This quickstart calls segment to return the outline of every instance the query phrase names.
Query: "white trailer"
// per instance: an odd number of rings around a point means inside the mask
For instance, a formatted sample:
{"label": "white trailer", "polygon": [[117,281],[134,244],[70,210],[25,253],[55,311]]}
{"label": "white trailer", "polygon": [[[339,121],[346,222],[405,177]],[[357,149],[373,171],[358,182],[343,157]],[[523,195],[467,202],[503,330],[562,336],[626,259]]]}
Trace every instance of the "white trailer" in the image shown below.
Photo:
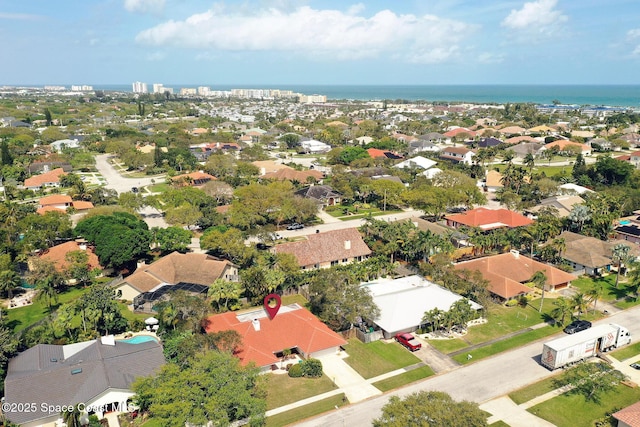
{"label": "white trailer", "polygon": [[630,343],[631,338],[628,329],[616,324],[610,324],[608,325],[599,325],[583,331],[547,342],[543,345],[543,349],[541,357],[541,364],[546,367],[552,370],[587,359],[594,356],[599,352],[605,352],[610,350]]}

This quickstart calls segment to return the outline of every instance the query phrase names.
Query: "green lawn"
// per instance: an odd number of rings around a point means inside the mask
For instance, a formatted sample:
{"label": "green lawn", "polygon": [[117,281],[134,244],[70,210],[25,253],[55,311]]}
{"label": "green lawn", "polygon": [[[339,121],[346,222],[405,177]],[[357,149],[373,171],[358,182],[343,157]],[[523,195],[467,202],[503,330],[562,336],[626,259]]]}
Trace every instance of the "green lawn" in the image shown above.
{"label": "green lawn", "polygon": [[373,383],[374,386],[383,392],[389,391],[411,383],[428,377],[434,375],[433,370],[427,366],[423,366],[395,376],[390,378]]}
{"label": "green lawn", "polygon": [[640,342],[639,342],[623,347],[612,352],[610,354],[618,360],[623,361],[632,358],[632,357],[640,355]]}
{"label": "green lawn", "polygon": [[343,359],[364,378],[367,379],[420,362],[420,359],[396,342],[388,343],[381,341],[377,341],[365,344],[360,341],[356,338],[352,338],[344,348],[350,357]]}
{"label": "green lawn", "polygon": [[[49,313],[48,309],[44,301],[33,301],[33,304],[27,306],[8,310],[6,319],[6,323],[14,332],[18,332],[31,325],[45,318]],[[86,289],[75,287],[68,287],[63,293],[59,294],[59,300],[57,304],[52,305],[52,310],[56,309],[61,305],[76,299],[83,293],[87,290]]]}
{"label": "green lawn", "polygon": [[603,277],[594,278],[586,276],[582,276],[571,282],[572,286],[578,288],[581,292],[586,292],[593,287],[594,284],[598,283],[603,285],[604,291],[600,299],[609,302],[625,297],[628,293],[626,287],[621,278],[618,289],[615,286],[616,274],[610,274]]}
{"label": "green lawn", "polygon": [[448,354],[458,350],[460,350],[469,346],[469,344],[458,338],[453,339],[436,339],[428,340],[428,343],[432,346],[437,350],[445,354]]}
{"label": "green lawn", "polygon": [[375,216],[391,214],[402,212],[401,210],[396,210],[388,209],[385,211],[373,206],[367,205],[367,207],[360,207],[356,210],[353,206],[343,205],[329,207],[324,209],[329,215],[342,220],[349,220],[363,218],[369,215]]}
{"label": "green lawn", "polygon": [[588,401],[581,395],[575,394],[564,394],[537,405],[527,410],[533,414],[548,421],[558,427],[593,427],[594,421],[604,417],[608,414],[637,402],[640,398],[640,388],[630,388],[624,385],[620,385],[613,391],[602,395],[600,404]]}
{"label": "green lawn", "polygon": [[547,297],[544,301],[542,313],[538,312],[539,304],[539,300],[533,300],[530,304],[525,307],[508,307],[500,305],[494,305],[490,309],[487,323],[469,328],[465,340],[473,344],[479,344],[506,334],[528,328],[545,321],[548,317],[548,313],[553,309],[553,300]]}
{"label": "green lawn", "polygon": [[297,408],[275,415],[271,416],[266,419],[266,427],[279,427],[288,425],[298,421],[318,415],[344,405],[348,403],[344,394],[340,394],[335,396]]}
{"label": "green lawn", "polygon": [[153,193],[162,193],[167,191],[170,189],[170,185],[165,183],[158,183],[148,187],[149,190]]}
{"label": "green lawn", "polygon": [[325,375],[319,378],[292,378],[285,374],[267,374],[267,409],[269,410],[330,391],[338,387]]}
{"label": "green lawn", "polygon": [[491,427],[511,427],[503,421],[501,420],[500,420],[493,423],[488,426]]}
{"label": "green lawn", "polygon": [[[489,345],[472,350],[453,356],[453,359],[462,364],[468,363],[506,351],[529,343],[556,333],[559,332],[557,328],[550,326],[546,326],[541,328],[537,329],[502,340]],[[472,358],[468,360],[468,354],[471,354]]]}
{"label": "green lawn", "polygon": [[283,305],[287,305],[296,303],[303,307],[307,307],[308,301],[303,295],[299,294],[291,294],[293,295],[282,296],[281,300],[282,304]]}
{"label": "green lawn", "polygon": [[[509,396],[513,402],[519,405],[551,391],[555,389],[554,382],[557,377],[553,376],[537,382],[528,386],[524,387],[509,394]],[[560,369],[558,372],[559,373],[563,372]]]}

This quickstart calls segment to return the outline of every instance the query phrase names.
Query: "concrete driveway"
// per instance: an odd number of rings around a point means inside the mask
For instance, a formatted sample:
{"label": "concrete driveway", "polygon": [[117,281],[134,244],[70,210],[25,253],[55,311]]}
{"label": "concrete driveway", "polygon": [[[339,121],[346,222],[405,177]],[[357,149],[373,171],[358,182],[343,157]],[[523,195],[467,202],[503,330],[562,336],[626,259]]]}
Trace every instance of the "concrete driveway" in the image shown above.
{"label": "concrete driveway", "polygon": [[137,187],[140,188],[151,185],[155,182],[163,182],[165,176],[159,176],[139,178],[133,178],[122,176],[113,166],[109,161],[113,156],[109,154],[96,155],[96,167],[97,169],[106,181],[105,188],[114,189],[118,194],[126,192],[130,192],[133,187]]}

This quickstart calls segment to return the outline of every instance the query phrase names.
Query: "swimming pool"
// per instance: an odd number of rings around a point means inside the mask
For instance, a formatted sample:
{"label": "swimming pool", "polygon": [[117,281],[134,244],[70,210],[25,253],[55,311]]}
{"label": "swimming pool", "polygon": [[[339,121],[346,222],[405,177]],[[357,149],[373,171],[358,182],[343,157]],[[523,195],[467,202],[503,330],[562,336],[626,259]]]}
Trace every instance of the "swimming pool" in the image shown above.
{"label": "swimming pool", "polygon": [[627,225],[631,223],[631,221],[629,220],[622,220],[618,223],[621,225]]}
{"label": "swimming pool", "polygon": [[139,335],[126,339],[118,340],[118,342],[121,342],[131,344],[138,344],[152,341],[154,342],[158,342],[158,340],[152,336],[148,335]]}

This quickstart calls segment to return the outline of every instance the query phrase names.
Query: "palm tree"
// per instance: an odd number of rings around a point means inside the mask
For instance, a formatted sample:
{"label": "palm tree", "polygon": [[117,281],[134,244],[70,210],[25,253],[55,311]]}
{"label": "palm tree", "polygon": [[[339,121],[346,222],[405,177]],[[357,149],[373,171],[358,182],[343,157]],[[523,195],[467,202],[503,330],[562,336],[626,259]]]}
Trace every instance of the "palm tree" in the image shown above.
{"label": "palm tree", "polygon": [[629,266],[630,273],[629,274],[629,285],[627,288],[630,292],[633,291],[635,295],[634,296],[636,302],[639,297],[638,292],[640,288],[640,262],[634,261]]}
{"label": "palm tree", "polygon": [[38,292],[35,298],[37,300],[43,300],[47,306],[49,311],[51,311],[52,301],[58,304],[58,295],[56,287],[53,280],[50,278],[46,278],[40,281],[36,284],[36,288]]}
{"label": "palm tree", "polygon": [[616,281],[615,284],[616,289],[618,288],[620,272],[623,262],[629,259],[629,255],[630,247],[623,243],[618,243],[613,247],[612,254],[612,259],[615,263],[617,267]]}
{"label": "palm tree", "polygon": [[15,271],[11,270],[6,270],[1,272],[0,273],[0,291],[7,292],[9,300],[13,297],[13,290],[17,288],[21,285],[21,279],[19,275]]}
{"label": "palm tree", "polygon": [[563,297],[558,297],[560,298],[555,299],[553,303],[555,307],[552,310],[550,314],[553,319],[558,323],[560,323],[560,325],[564,325],[565,323],[566,316],[572,314],[573,307],[570,301]]}
{"label": "palm tree", "polygon": [[545,289],[547,282],[547,276],[543,270],[538,270],[540,271],[536,271],[529,281],[529,282],[533,283],[535,287],[540,288],[542,292],[541,296],[541,300],[539,310],[539,312],[542,312],[543,305],[545,293]]}
{"label": "palm tree", "polygon": [[588,311],[588,307],[589,301],[585,294],[585,293],[579,292],[572,296],[571,303],[574,309],[578,313],[577,318],[578,320],[582,314]]}
{"label": "palm tree", "polygon": [[591,215],[589,207],[585,205],[575,205],[570,212],[568,217],[572,224],[576,224],[579,232],[581,231],[583,227],[585,222],[589,221],[591,219]]}
{"label": "palm tree", "polygon": [[535,165],[535,158],[532,153],[527,153],[523,160],[523,164],[527,166],[529,170],[529,175],[531,178],[532,174],[532,171]]}
{"label": "palm tree", "polygon": [[81,418],[82,414],[80,408],[82,404],[77,404],[72,407],[67,409],[61,413],[63,421],[67,427],[82,427]]}
{"label": "palm tree", "polygon": [[604,293],[604,287],[602,283],[598,282],[594,282],[593,286],[589,289],[587,291],[585,294],[588,298],[589,302],[593,304],[593,312],[595,313],[598,300]]}

